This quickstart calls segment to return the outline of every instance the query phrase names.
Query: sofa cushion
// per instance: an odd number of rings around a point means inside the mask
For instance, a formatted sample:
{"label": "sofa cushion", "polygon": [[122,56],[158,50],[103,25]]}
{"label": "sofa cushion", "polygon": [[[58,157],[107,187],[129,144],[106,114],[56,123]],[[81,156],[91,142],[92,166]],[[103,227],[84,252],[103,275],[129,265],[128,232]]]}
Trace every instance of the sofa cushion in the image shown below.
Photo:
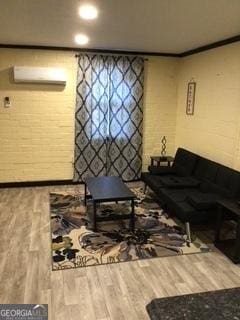
{"label": "sofa cushion", "polygon": [[209,160],[208,163],[207,171],[206,171],[204,175],[204,179],[211,182],[215,182],[218,171],[221,166],[220,164],[214,162]]}
{"label": "sofa cushion", "polygon": [[175,215],[180,219],[185,222],[189,221],[190,222],[197,223],[206,221],[208,218],[208,214],[206,211],[197,209],[189,203],[186,199],[189,195],[194,194],[194,190],[196,189],[180,189],[176,190],[170,189],[166,189],[162,188],[161,191],[161,196],[165,199],[165,203],[169,212],[174,214]]}
{"label": "sofa cushion", "polygon": [[194,194],[187,197],[187,202],[189,203],[195,208],[199,210],[206,210],[214,208],[216,208],[217,201],[221,199],[222,197],[221,195],[217,194],[213,194],[203,193],[199,192],[199,193]]}
{"label": "sofa cushion", "polygon": [[175,172],[180,176],[190,176],[195,168],[198,158],[199,157],[195,154],[189,151],[179,147],[176,153],[174,161],[173,166],[172,166]]}
{"label": "sofa cushion", "polygon": [[160,180],[161,177],[156,175],[154,175],[148,172],[143,172],[145,173],[142,173],[141,179],[152,189],[156,192],[159,188],[163,187],[162,182]]}
{"label": "sofa cushion", "polygon": [[200,157],[199,161],[198,161],[194,175],[199,179],[205,181],[215,182],[218,171],[221,166],[221,165],[218,164],[210,160]]}
{"label": "sofa cushion", "polygon": [[196,178],[190,176],[188,177],[171,176],[167,175],[169,176],[164,176],[160,179],[163,185],[169,188],[183,188],[194,187],[198,187],[200,183]]}
{"label": "sofa cushion", "polygon": [[197,164],[196,168],[194,172],[194,174],[197,178],[202,179],[202,178],[204,175],[207,169],[208,164],[208,160],[204,158],[200,158]]}
{"label": "sofa cushion", "polygon": [[174,212],[177,217],[184,222],[199,223],[203,223],[215,217],[215,212],[213,211],[210,215],[209,211],[201,210],[199,210],[193,207],[190,203],[186,201],[181,201],[183,202],[176,202],[174,205]]}
{"label": "sofa cushion", "polygon": [[163,175],[170,174],[174,173],[174,169],[172,167],[166,166],[149,166],[148,169],[150,173],[157,175]]}
{"label": "sofa cushion", "polygon": [[211,210],[211,211],[203,209],[198,209],[191,204],[187,199],[189,197],[193,197],[194,195],[199,193],[199,189],[195,188],[174,189],[160,188],[160,195],[164,202],[166,206],[167,210],[175,215],[184,222],[188,221],[194,223],[203,223],[211,219],[215,218],[216,210]]}
{"label": "sofa cushion", "polygon": [[222,191],[223,189],[222,194],[229,197],[233,197],[238,198],[240,194],[240,173],[234,170],[224,166],[221,166],[218,172],[216,179],[216,184]]}
{"label": "sofa cushion", "polygon": [[196,193],[194,192],[197,192],[196,189],[192,188],[174,189],[162,188],[160,192],[162,197],[167,200],[171,200],[175,202],[185,201],[188,196]]}
{"label": "sofa cushion", "polygon": [[179,177],[184,176],[188,176],[189,174],[187,169],[186,166],[184,166],[180,164],[176,163],[173,167],[173,169],[176,175],[181,176]]}

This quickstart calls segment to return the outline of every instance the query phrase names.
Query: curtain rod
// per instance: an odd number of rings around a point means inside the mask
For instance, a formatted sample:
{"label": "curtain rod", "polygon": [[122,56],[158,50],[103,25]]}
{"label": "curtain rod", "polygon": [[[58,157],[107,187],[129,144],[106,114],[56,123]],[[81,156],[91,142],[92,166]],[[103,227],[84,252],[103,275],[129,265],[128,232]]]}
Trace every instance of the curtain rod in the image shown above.
{"label": "curtain rod", "polygon": [[[134,56],[134,53],[128,54],[113,53],[109,53],[112,55],[118,56],[123,55],[130,56],[130,55]],[[77,59],[80,55],[81,54],[75,54],[75,56]],[[97,52],[90,52],[90,54],[95,54],[93,53],[98,54],[98,52]],[[149,60],[148,58],[144,58],[144,61],[148,61]],[[108,53],[99,53],[105,55],[110,54]],[[138,56],[139,56],[139,54],[135,54]],[[86,53],[88,53],[87,51]]]}

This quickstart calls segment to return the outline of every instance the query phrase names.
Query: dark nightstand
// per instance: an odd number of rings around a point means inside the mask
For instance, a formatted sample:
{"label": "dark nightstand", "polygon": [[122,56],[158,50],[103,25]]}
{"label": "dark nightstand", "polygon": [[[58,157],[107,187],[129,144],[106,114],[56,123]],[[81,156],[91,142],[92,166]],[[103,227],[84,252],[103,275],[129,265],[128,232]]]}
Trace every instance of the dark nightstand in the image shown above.
{"label": "dark nightstand", "polygon": [[151,156],[151,166],[153,166],[156,161],[157,165],[157,166],[161,166],[161,163],[168,163],[166,164],[170,167],[171,165],[174,160],[175,159],[171,156]]}
{"label": "dark nightstand", "polygon": [[[239,263],[240,261],[240,206],[237,201],[229,200],[220,200],[222,201],[218,201],[218,216],[215,235],[215,241],[214,243],[217,248],[221,251],[235,263]],[[236,238],[234,239],[221,240],[220,237],[221,227],[224,221],[224,218],[228,220],[232,220],[236,221],[237,225],[236,226]]]}

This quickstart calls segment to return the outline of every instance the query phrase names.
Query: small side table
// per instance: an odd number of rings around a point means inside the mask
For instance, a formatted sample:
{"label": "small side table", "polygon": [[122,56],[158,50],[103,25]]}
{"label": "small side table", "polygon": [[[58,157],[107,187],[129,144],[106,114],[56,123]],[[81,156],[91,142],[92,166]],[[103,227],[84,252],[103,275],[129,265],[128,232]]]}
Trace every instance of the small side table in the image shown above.
{"label": "small side table", "polygon": [[170,167],[172,163],[174,160],[175,159],[171,156],[164,156],[166,157],[160,156],[151,156],[151,166],[153,166],[156,161],[157,165],[157,166],[161,166],[161,163],[168,163],[166,164]]}
{"label": "small side table", "polygon": [[[218,202],[218,216],[215,234],[215,241],[214,243],[216,247],[235,263],[239,263],[240,261],[240,206],[236,201],[226,200],[222,200]],[[222,240],[220,239],[221,227],[224,221],[224,218],[236,221],[237,225],[236,228],[236,239],[232,239]]]}

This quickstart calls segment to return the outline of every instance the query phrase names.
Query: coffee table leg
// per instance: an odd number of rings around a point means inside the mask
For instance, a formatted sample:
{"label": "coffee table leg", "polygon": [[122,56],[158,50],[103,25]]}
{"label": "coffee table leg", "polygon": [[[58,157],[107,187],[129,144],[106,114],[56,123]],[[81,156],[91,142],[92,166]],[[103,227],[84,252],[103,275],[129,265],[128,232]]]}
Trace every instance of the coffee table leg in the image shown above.
{"label": "coffee table leg", "polygon": [[97,205],[95,201],[93,201],[93,229],[96,233],[97,229],[97,224],[96,220],[97,216],[96,218],[97,211],[96,213],[97,209]]}
{"label": "coffee table leg", "polygon": [[135,211],[134,204],[134,200],[131,200],[131,217],[130,222],[132,231],[136,230],[135,229],[135,213],[134,209]]}

